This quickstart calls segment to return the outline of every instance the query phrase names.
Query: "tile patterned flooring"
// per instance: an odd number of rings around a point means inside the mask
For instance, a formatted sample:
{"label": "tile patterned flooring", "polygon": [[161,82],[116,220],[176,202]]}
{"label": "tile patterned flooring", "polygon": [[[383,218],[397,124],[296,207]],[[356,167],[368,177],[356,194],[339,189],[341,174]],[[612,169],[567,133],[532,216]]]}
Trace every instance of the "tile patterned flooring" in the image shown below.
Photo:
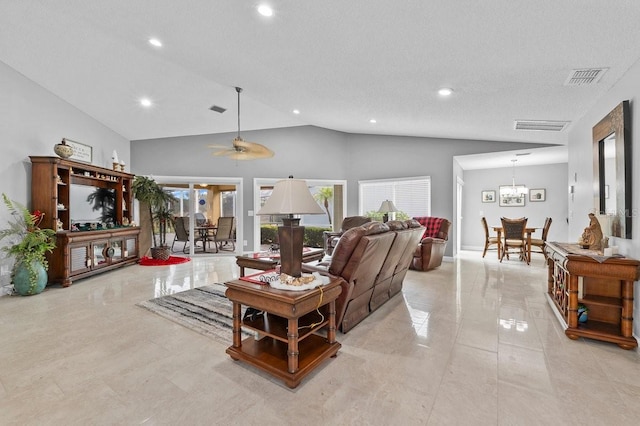
{"label": "tile patterned flooring", "polygon": [[35,297],[0,297],[0,425],[175,424],[186,425],[277,424],[394,425],[451,424],[506,425],[637,425],[640,414],[640,352],[625,351],[612,344],[586,340],[568,340],[544,299],[546,273],[541,255],[535,257],[530,267],[513,260],[499,263],[489,254],[483,260],[478,252],[463,252],[456,260],[428,273],[409,271],[402,292],[347,334],[337,334],[343,346],[337,357],[324,364],[295,390],[245,365],[232,361],[225,353],[226,346],[135,306],[139,301],[237,277],[238,271],[232,256],[198,257],[188,263],[169,267],[133,266],[77,282],[69,288],[49,288]]}

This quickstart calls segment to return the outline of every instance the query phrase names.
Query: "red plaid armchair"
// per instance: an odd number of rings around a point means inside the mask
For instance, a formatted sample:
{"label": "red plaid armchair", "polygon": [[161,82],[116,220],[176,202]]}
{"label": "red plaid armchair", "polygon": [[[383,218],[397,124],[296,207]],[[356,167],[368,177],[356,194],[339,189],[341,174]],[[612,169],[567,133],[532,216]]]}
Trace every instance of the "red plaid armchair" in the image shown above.
{"label": "red plaid armchair", "polygon": [[431,217],[415,217],[413,218],[426,228],[422,239],[414,253],[411,269],[423,271],[427,271],[435,268],[441,265],[448,238],[451,222],[445,218]]}

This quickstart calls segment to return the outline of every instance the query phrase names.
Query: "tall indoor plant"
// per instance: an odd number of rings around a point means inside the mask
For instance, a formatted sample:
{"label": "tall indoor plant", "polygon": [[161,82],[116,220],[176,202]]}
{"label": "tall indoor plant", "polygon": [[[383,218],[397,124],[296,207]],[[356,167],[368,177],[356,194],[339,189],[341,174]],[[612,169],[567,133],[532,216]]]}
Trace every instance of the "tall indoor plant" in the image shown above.
{"label": "tall indoor plant", "polygon": [[45,256],[47,252],[51,252],[56,246],[55,241],[55,231],[51,229],[40,229],[39,225],[45,214],[37,210],[32,213],[24,206],[9,199],[6,194],[3,194],[3,200],[12,216],[8,228],[0,231],[0,240],[7,238],[11,240],[10,244],[2,247],[3,251],[16,258],[12,271],[11,278],[16,292],[22,295],[33,295],[41,292],[47,284],[47,277],[48,263]]}
{"label": "tall indoor plant", "polygon": [[153,178],[139,175],[134,178],[132,186],[133,196],[139,201],[147,205],[150,220],[149,223],[153,244],[151,248],[152,257],[158,259],[167,260],[170,255],[170,249],[166,242],[166,234],[170,223],[171,215],[170,203],[177,200],[170,193],[165,191]]}

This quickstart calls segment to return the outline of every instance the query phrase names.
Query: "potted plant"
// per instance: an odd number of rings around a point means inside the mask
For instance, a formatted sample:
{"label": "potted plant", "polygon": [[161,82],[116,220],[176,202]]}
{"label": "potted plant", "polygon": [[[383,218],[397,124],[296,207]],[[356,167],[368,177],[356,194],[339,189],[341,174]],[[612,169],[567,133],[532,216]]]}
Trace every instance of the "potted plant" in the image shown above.
{"label": "potted plant", "polygon": [[24,206],[9,199],[6,194],[2,194],[4,202],[13,217],[8,228],[0,231],[0,240],[7,238],[12,240],[10,244],[2,247],[3,251],[16,259],[10,276],[16,292],[21,295],[31,295],[41,293],[47,283],[47,277],[48,263],[45,256],[47,252],[51,252],[56,246],[54,229],[42,229],[38,227],[45,214],[37,210],[32,213]]}
{"label": "potted plant", "polygon": [[151,250],[152,258],[156,259],[167,260],[170,256],[170,248],[166,243],[166,235],[170,222],[172,214],[170,207],[170,202],[177,200],[168,192],[164,191],[162,187],[156,183],[152,177],[136,176],[132,184],[132,188],[133,196],[139,201],[147,205],[149,217],[149,225],[153,243]]}

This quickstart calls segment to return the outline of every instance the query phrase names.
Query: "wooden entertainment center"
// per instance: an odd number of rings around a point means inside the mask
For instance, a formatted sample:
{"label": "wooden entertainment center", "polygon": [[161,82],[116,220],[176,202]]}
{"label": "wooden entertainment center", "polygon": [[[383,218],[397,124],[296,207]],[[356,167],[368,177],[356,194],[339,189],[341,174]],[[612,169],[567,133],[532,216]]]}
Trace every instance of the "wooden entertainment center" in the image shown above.
{"label": "wooden entertainment center", "polygon": [[[32,169],[31,196],[33,210],[39,210],[45,214],[41,227],[56,229],[57,247],[48,257],[49,265],[49,283],[59,283],[66,288],[75,280],[138,262],[140,227],[130,225],[133,218],[133,201],[131,186],[135,175],[56,157],[42,156],[31,156]],[[102,220],[97,217],[79,219],[78,212],[73,210],[89,209],[86,193],[104,196],[112,203],[105,206],[102,214],[108,213],[110,220]],[[92,198],[93,205],[97,206],[98,199]],[[74,196],[74,190],[83,195]],[[100,216],[100,212],[93,212],[94,215]]]}
{"label": "wooden entertainment center", "polygon": [[[548,286],[547,299],[565,329],[565,334],[573,340],[583,337],[615,343],[623,349],[633,349],[639,345],[633,335],[633,315],[634,281],[638,279],[640,262],[626,257],[603,257],[595,250],[582,249],[576,244],[553,243],[548,242],[544,249],[548,259]],[[578,304],[587,307],[587,322],[578,322]]]}

